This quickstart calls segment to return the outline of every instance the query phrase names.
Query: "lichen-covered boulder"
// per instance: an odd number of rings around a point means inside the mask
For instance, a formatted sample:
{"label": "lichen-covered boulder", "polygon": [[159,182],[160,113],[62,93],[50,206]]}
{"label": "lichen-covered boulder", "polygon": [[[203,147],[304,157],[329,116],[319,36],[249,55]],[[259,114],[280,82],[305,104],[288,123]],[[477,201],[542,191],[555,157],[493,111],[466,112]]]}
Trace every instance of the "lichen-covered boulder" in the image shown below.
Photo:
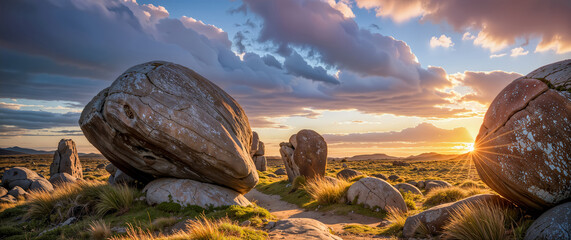
{"label": "lichen-covered boulder", "polygon": [[355,204],[363,204],[370,208],[378,207],[387,211],[391,208],[404,212],[407,212],[407,206],[402,196],[398,190],[385,181],[374,177],[365,177],[352,184],[347,191],[347,200]]}
{"label": "lichen-covered boulder", "polygon": [[361,172],[356,170],[347,168],[348,169],[344,169],[337,173],[336,176],[339,179],[344,179],[349,180],[358,176],[364,175]]}
{"label": "lichen-covered boulder", "polygon": [[303,176],[308,179],[320,176],[324,176],[327,163],[327,145],[323,137],[315,131],[304,129],[295,134],[290,137],[289,142],[285,143],[280,143],[280,151],[288,176],[290,182],[294,180],[297,176]]}
{"label": "lichen-covered boulder", "polygon": [[71,139],[61,139],[58,145],[58,147],[54,154],[53,161],[50,166],[50,177],[58,173],[66,173],[76,178],[82,179],[83,177],[82,167],[74,141]]}
{"label": "lichen-covered boulder", "polygon": [[28,190],[30,186],[35,180],[40,179],[44,179],[35,172],[27,168],[23,167],[12,167],[14,168],[7,169],[4,173],[2,177],[2,185],[7,189],[11,189],[18,186],[25,190]]}
{"label": "lichen-covered boulder", "polygon": [[542,211],[571,199],[571,60],[565,60],[542,67],[521,78],[516,79],[502,90],[491,103],[475,142],[475,150],[472,155],[478,174],[484,183],[501,195],[523,207],[533,210]]}
{"label": "lichen-covered boulder", "polygon": [[398,190],[402,192],[408,192],[412,194],[422,195],[422,192],[416,187],[411,184],[407,183],[400,183],[393,186]]}
{"label": "lichen-covered boulder", "polygon": [[469,204],[475,205],[480,204],[488,205],[493,204],[504,207],[513,207],[513,205],[507,200],[495,194],[480,194],[463,199],[456,202],[443,204],[433,207],[417,214],[409,217],[406,219],[403,230],[403,235],[405,238],[409,238],[413,237],[419,224],[423,224],[429,234],[434,234],[439,233],[442,229],[449,221],[451,213],[457,210],[462,206]]}
{"label": "lichen-covered boulder", "polygon": [[536,219],[528,229],[525,234],[524,240],[535,240],[542,239],[540,240],[557,239],[571,239],[571,202],[567,202],[559,205],[550,209],[542,214],[538,219]]}
{"label": "lichen-covered boulder", "polygon": [[250,154],[252,143],[252,132],[245,112],[235,100],[216,85],[190,69],[173,63],[163,62],[149,62],[132,67],[116,79],[110,87],[103,90],[84,108],[79,121],[80,126],[87,139],[115,166],[130,176],[144,183],[160,177],[172,177],[222,185],[243,193],[253,188],[258,182],[258,176]]}
{"label": "lichen-covered boulder", "polygon": [[212,184],[204,183],[186,179],[161,178],[148,183],[143,190],[146,194],[146,200],[149,205],[159,204],[165,202],[174,202],[183,206],[190,205],[197,205],[204,208],[234,205],[246,206],[251,203],[241,194],[233,190]]}

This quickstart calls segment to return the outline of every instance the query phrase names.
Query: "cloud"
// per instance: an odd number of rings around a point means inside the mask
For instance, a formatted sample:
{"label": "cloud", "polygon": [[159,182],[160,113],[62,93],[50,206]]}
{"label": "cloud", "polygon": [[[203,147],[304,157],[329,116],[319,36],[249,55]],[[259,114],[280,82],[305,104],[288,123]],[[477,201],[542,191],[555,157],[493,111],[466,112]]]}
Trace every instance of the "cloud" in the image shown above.
{"label": "cloud", "polygon": [[467,30],[475,30],[479,31],[474,43],[495,52],[515,43],[518,38],[528,39],[537,38],[541,39],[535,50],[540,51],[553,50],[560,54],[571,51],[571,31],[567,30],[571,28],[571,2],[564,0],[543,1],[539,0],[523,0],[516,3],[509,1],[500,1],[488,0],[464,2],[465,1],[427,0],[423,1],[417,0],[406,1],[390,0],[356,0],[357,7],[376,10],[377,16],[393,18],[397,23],[422,16],[421,21],[430,21],[435,23],[446,22],[458,32],[463,32]]}
{"label": "cloud", "polygon": [[239,31],[235,34],[234,39],[234,43],[235,43],[239,53],[244,53],[246,50],[246,48],[243,42],[245,39],[245,38],[244,34],[240,31]]}
{"label": "cloud", "polygon": [[468,133],[467,129],[462,127],[449,130],[439,128],[429,123],[422,123],[412,128],[407,128],[400,131],[365,133],[355,133],[343,135],[329,134],[324,134],[323,136],[328,143],[362,143],[385,142],[466,142],[472,142],[473,140],[472,136]]}
{"label": "cloud", "polygon": [[297,52],[295,52],[285,59],[284,64],[285,69],[290,73],[295,76],[304,77],[316,81],[333,84],[340,84],[340,82],[332,76],[328,75],[326,71],[323,67],[317,66],[319,67],[313,67],[308,64]]}
{"label": "cloud", "polygon": [[465,32],[462,37],[462,40],[472,40],[476,38],[477,37],[473,35],[469,32]]}
{"label": "cloud", "polygon": [[433,36],[430,41],[430,47],[433,48],[439,47],[448,48],[454,46],[454,44],[451,39],[451,38],[446,36],[446,35],[443,34],[438,38],[434,36]]}
{"label": "cloud", "polygon": [[465,71],[464,73],[451,75],[450,77],[461,83],[460,85],[471,88],[473,91],[463,96],[462,101],[475,101],[485,105],[487,105],[492,102],[499,92],[512,81],[522,76],[521,74],[512,72],[497,71],[485,72],[481,72]]}
{"label": "cloud", "polygon": [[337,0],[339,1],[333,0],[327,0],[327,3],[333,8],[337,10],[346,18],[354,18],[355,16],[351,9],[349,0]]}
{"label": "cloud", "polygon": [[528,54],[529,52],[530,51],[526,51],[521,47],[516,47],[518,48],[511,49],[511,53],[510,56],[513,57],[523,56]]}
{"label": "cloud", "polygon": [[180,20],[186,28],[191,29],[202,35],[206,36],[208,39],[217,41],[230,48],[231,43],[228,39],[228,34],[221,29],[215,26],[210,24],[206,24],[199,20],[197,20],[191,17],[183,16]]}
{"label": "cloud", "polygon": [[499,54],[494,54],[490,55],[489,59],[490,57],[490,59],[495,58],[499,58],[507,55],[506,53],[503,53]]}
{"label": "cloud", "polygon": [[77,126],[80,113],[69,112],[64,114],[41,111],[33,111],[15,110],[3,108],[0,108],[0,125],[5,127],[10,126],[21,129],[40,129],[56,127],[64,127]]}

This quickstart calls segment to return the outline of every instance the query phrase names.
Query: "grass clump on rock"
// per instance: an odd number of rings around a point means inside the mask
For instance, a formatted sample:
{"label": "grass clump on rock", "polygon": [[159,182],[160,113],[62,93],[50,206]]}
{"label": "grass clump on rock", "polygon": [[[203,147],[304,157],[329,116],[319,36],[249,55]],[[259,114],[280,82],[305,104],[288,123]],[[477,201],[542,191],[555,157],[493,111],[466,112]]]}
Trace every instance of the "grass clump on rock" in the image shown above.
{"label": "grass clump on rock", "polygon": [[426,195],[426,199],[424,202],[424,207],[430,207],[446,203],[453,202],[463,199],[467,197],[479,194],[485,193],[488,191],[478,188],[470,188],[466,189],[458,187],[445,187],[443,188],[437,188],[433,189]]}
{"label": "grass clump on rock", "polygon": [[304,188],[310,196],[320,204],[332,204],[340,202],[344,197],[351,183],[344,179],[340,179],[336,181],[333,181],[321,176],[308,180]]}
{"label": "grass clump on rock", "polygon": [[475,204],[467,204],[462,206],[451,214],[450,221],[444,228],[443,235],[444,239],[459,239],[474,240],[478,239],[501,240],[508,237],[508,231],[511,220],[508,210],[494,204],[487,205],[483,204],[473,205]]}

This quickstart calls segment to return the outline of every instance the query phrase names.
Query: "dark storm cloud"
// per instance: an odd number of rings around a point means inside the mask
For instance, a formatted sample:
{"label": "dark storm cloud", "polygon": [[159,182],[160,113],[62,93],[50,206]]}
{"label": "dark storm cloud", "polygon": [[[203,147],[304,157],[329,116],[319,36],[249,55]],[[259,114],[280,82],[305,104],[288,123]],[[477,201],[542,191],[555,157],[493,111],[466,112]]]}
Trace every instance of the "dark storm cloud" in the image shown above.
{"label": "dark storm cloud", "polygon": [[14,126],[21,129],[40,129],[54,127],[65,127],[76,126],[79,124],[77,122],[79,118],[80,114],[71,112],[65,113],[64,114],[41,111],[33,111],[15,110],[3,108],[0,108],[0,126],[4,126],[5,129],[7,125],[8,126]]}

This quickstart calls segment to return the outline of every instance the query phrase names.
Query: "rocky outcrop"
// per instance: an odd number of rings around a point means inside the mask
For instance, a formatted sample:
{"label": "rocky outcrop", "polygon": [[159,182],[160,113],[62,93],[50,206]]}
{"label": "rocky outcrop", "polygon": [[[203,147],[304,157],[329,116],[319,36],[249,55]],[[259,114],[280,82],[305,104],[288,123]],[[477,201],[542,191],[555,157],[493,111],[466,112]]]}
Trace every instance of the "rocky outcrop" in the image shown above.
{"label": "rocky outcrop", "polygon": [[424,187],[427,192],[428,192],[436,188],[444,188],[451,187],[453,186],[449,183],[445,181],[439,180],[428,180],[424,182]]}
{"label": "rocky outcrop", "polygon": [[66,173],[76,178],[83,179],[83,174],[82,167],[74,141],[70,139],[61,139],[58,145],[58,149],[54,153],[53,161],[50,166],[50,176],[60,173]]}
{"label": "rocky outcrop", "polygon": [[21,188],[26,191],[31,190],[41,190],[52,191],[53,187],[48,181],[39,175],[35,172],[27,168],[23,167],[15,167],[9,169],[5,171],[2,177],[2,185],[7,189],[11,189],[17,186]]}
{"label": "rocky outcrop", "polygon": [[551,208],[559,203],[567,201],[571,198],[571,166],[569,160],[571,156],[571,92],[571,60],[564,60],[540,68],[523,77],[516,79],[502,90],[491,103],[475,142],[475,150],[472,154],[480,179],[496,192],[521,206],[540,211]]}
{"label": "rocky outcrop", "polygon": [[319,221],[314,219],[306,218],[291,218],[289,219],[280,220],[276,222],[272,222],[274,226],[269,227],[268,235],[270,239],[306,240],[341,240],[341,238],[332,234],[330,229],[325,225]]}
{"label": "rocky outcrop", "polygon": [[251,155],[255,166],[258,171],[266,171],[267,169],[267,160],[265,156],[264,157],[265,151],[265,146],[263,142],[259,140],[259,136],[255,131],[253,135],[253,139],[251,150]]}
{"label": "rocky outcrop", "polygon": [[323,137],[313,130],[308,130],[304,129],[291,136],[289,142],[280,144],[280,153],[285,166],[289,181],[293,181],[298,176],[303,176],[308,179],[320,176],[324,176],[327,163],[327,145]]}
{"label": "rocky outcrop", "polygon": [[200,182],[218,184],[244,194],[258,183],[258,176],[251,158],[252,134],[246,115],[238,103],[219,87],[190,69],[176,64],[165,62],[149,62],[132,67],[116,79],[110,87],[103,90],[84,108],[79,121],[80,126],[87,139],[110,161],[119,169],[130,176],[144,183],[156,178],[169,177],[195,180]]}
{"label": "rocky outcrop", "polygon": [[339,179],[344,179],[349,180],[358,176],[360,176],[364,174],[357,170],[346,168],[348,169],[344,169],[337,173],[336,177]]}
{"label": "rocky outcrop", "polygon": [[530,227],[526,231],[524,240],[551,239],[571,239],[571,202],[567,202],[550,209],[542,214],[539,218],[534,221]]}
{"label": "rocky outcrop", "polygon": [[233,190],[219,186],[187,179],[162,178],[153,181],[146,185],[143,191],[146,195],[146,200],[148,204],[152,205],[164,202],[174,202],[180,204],[181,206],[192,205],[197,205],[204,208],[231,205],[247,206],[251,203],[241,194]]}
{"label": "rocky outcrop", "polygon": [[452,212],[455,211],[466,204],[487,204],[485,205],[496,204],[500,206],[506,206],[504,207],[512,206],[510,202],[500,196],[493,194],[480,194],[463,199],[453,203],[442,204],[431,208],[422,212],[407,218],[403,230],[403,235],[405,238],[409,238],[413,237],[419,224],[423,224],[429,232],[431,234],[435,234],[441,231],[444,226],[448,221]]}
{"label": "rocky outcrop", "polygon": [[280,169],[277,169],[274,173],[277,175],[287,175],[286,170],[282,168],[278,168]]}
{"label": "rocky outcrop", "polygon": [[415,194],[422,195],[422,192],[416,187],[411,184],[407,183],[400,183],[393,186],[398,190],[402,192],[408,192],[412,194]]}
{"label": "rocky outcrop", "polygon": [[267,169],[267,160],[265,156],[254,156],[253,158],[255,166],[258,171],[266,171]]}
{"label": "rocky outcrop", "polygon": [[365,177],[352,184],[347,191],[347,200],[355,204],[363,204],[370,208],[378,207],[387,211],[391,208],[405,212],[407,212],[407,207],[402,196],[398,190],[385,181],[378,178],[370,177]]}
{"label": "rocky outcrop", "polygon": [[56,187],[64,184],[68,184],[77,182],[78,179],[67,173],[57,173],[50,177],[49,182],[55,186],[57,186]]}

